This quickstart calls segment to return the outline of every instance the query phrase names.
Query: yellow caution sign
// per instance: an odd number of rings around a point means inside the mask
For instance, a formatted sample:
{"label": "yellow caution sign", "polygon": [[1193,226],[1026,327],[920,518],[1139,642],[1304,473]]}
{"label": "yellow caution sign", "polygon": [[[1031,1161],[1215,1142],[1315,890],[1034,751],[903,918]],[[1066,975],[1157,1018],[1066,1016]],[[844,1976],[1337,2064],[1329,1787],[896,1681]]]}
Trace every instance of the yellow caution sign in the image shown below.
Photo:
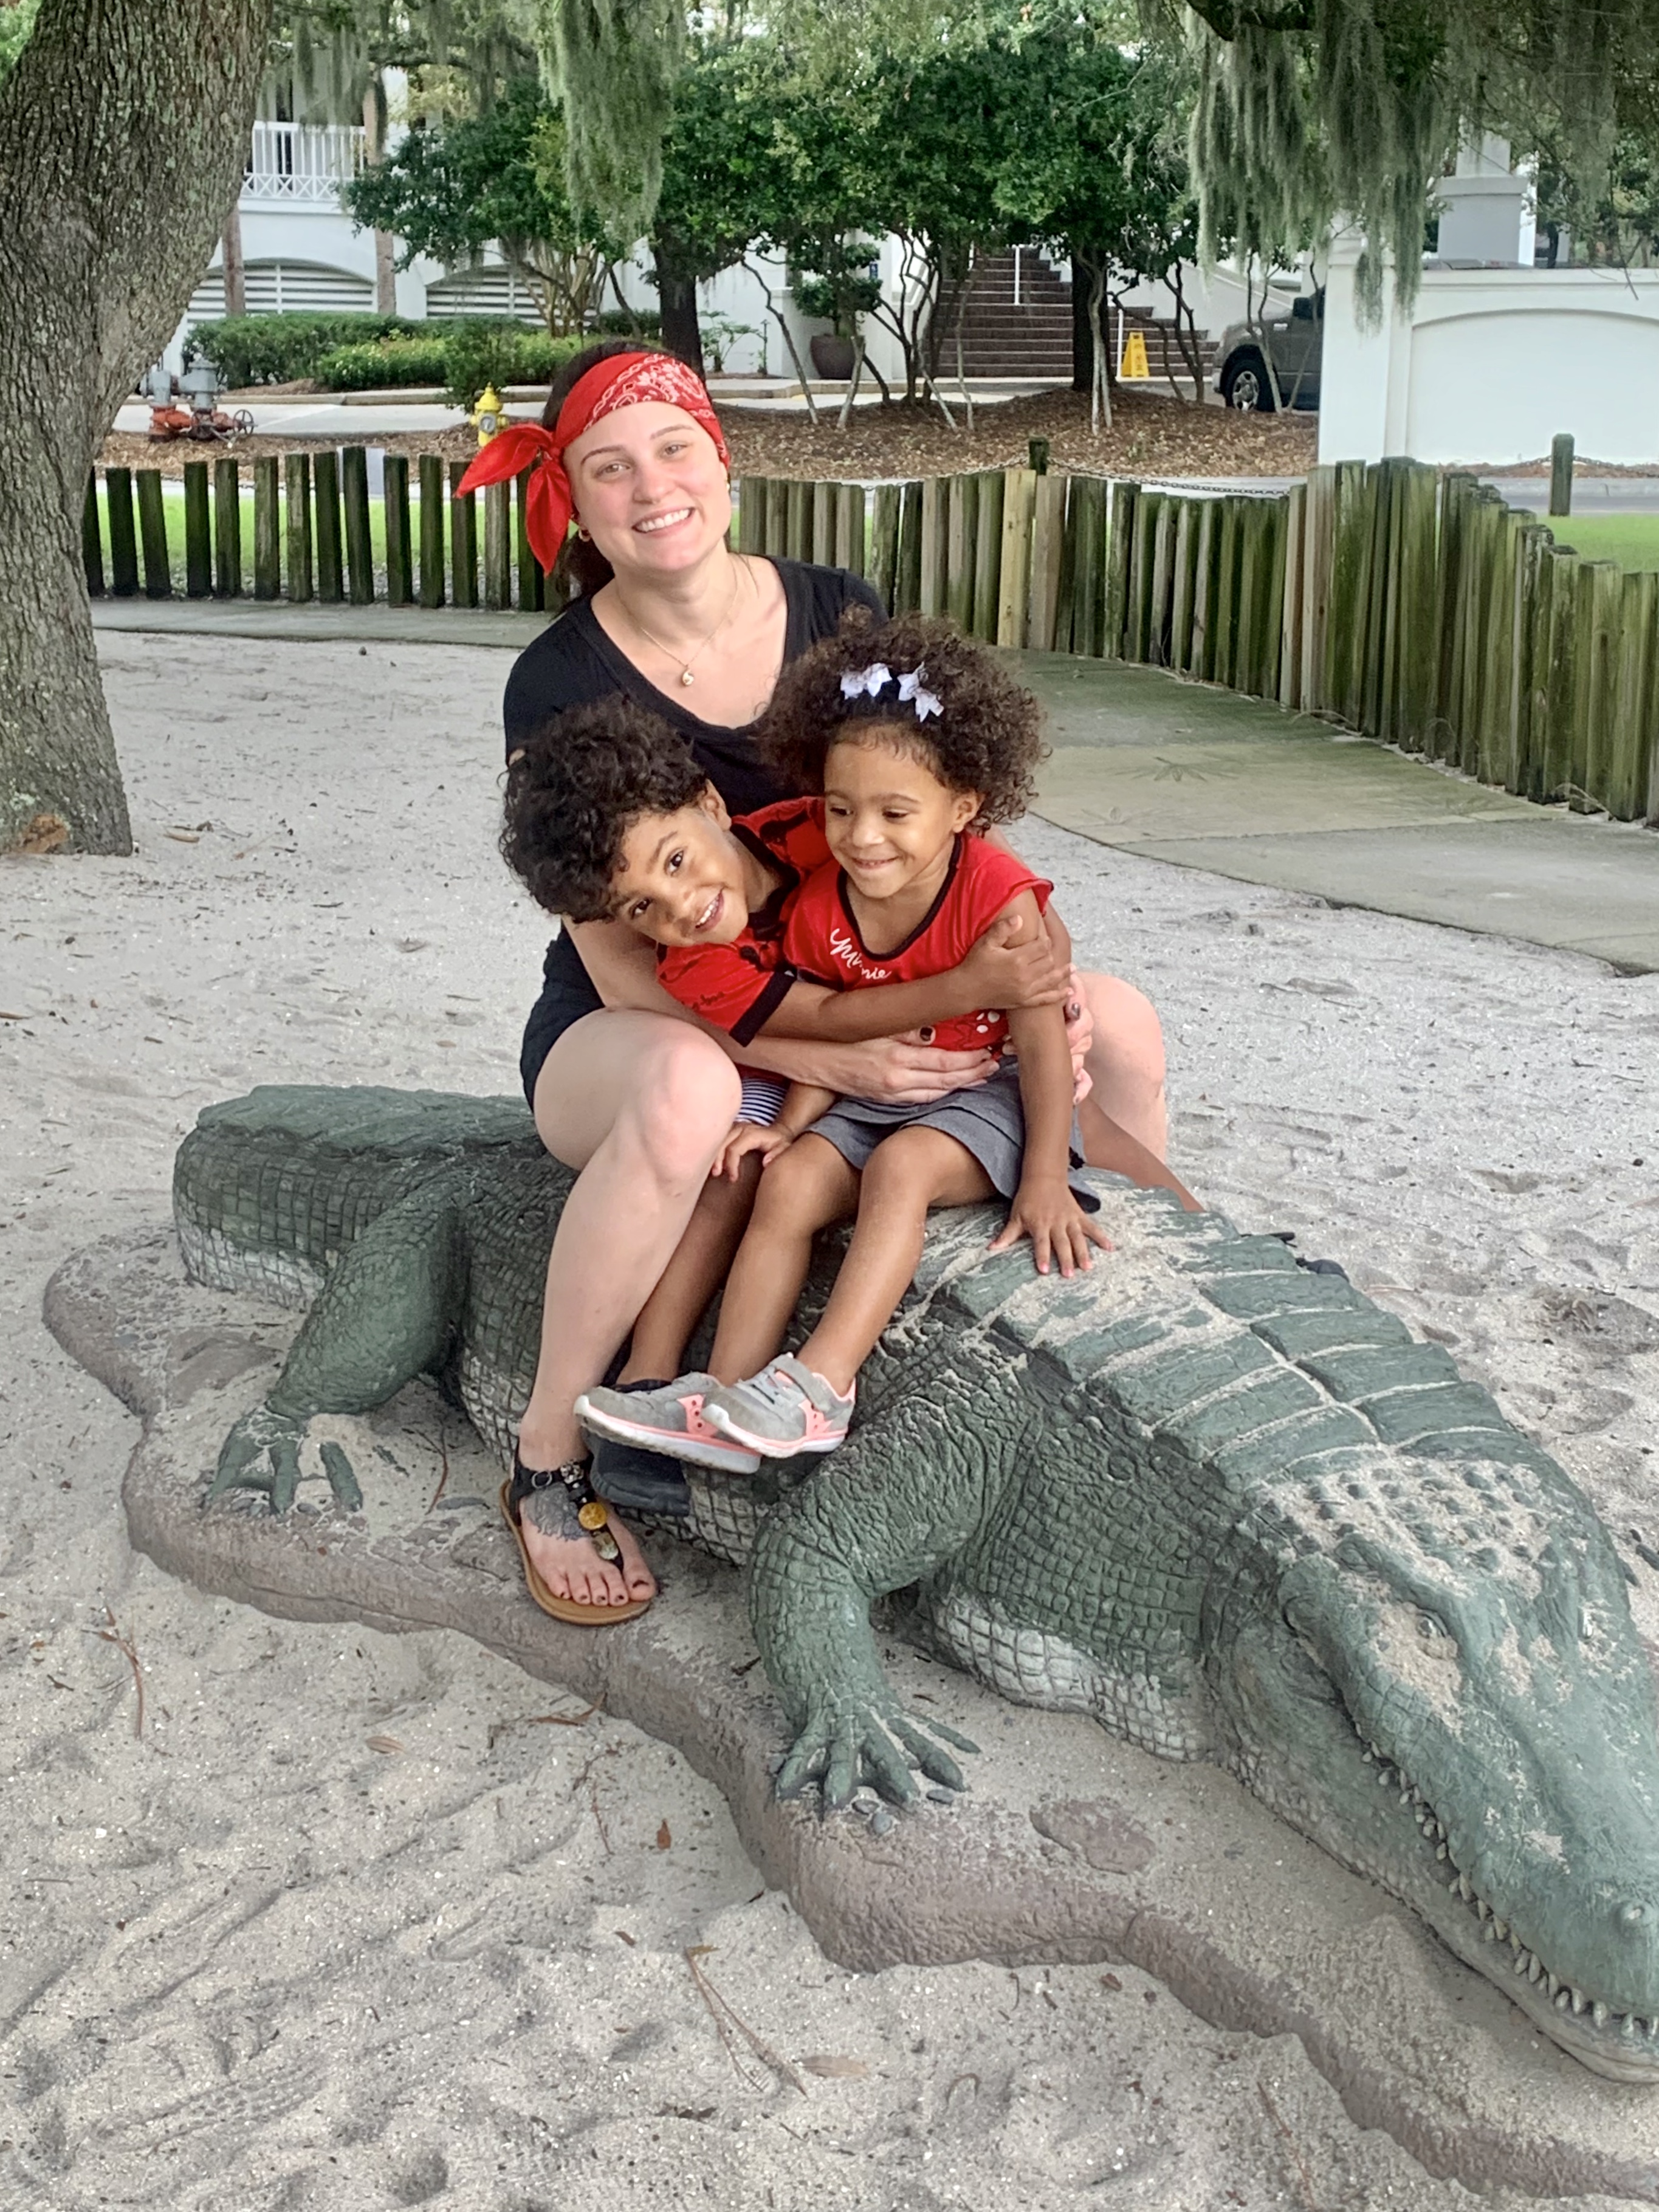
{"label": "yellow caution sign", "polygon": [[479,398],[476,407],[467,419],[476,427],[478,445],[481,449],[494,437],[503,425],[503,403],[493,386],[488,386]]}
{"label": "yellow caution sign", "polygon": [[1144,334],[1139,329],[1133,329],[1127,334],[1123,343],[1118,373],[1119,380],[1144,380],[1149,379],[1150,372]]}

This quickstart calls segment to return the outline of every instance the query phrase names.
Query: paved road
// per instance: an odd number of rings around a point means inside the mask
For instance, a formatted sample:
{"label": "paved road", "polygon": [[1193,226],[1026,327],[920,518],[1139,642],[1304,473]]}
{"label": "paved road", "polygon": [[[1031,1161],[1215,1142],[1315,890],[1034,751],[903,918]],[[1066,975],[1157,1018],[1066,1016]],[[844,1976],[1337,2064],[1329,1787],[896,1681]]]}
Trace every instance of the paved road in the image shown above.
{"label": "paved road", "polygon": [[[1036,811],[1043,818],[1101,844],[1243,880],[1310,892],[1343,903],[1589,954],[1632,972],[1659,972],[1659,832],[1532,805],[1306,717],[1144,668],[1046,654],[1019,655],[1020,672],[1048,707],[1052,752],[1041,777]],[[456,644],[519,650],[545,625],[541,615],[228,602],[102,600],[93,605],[97,629],[296,639]]]}

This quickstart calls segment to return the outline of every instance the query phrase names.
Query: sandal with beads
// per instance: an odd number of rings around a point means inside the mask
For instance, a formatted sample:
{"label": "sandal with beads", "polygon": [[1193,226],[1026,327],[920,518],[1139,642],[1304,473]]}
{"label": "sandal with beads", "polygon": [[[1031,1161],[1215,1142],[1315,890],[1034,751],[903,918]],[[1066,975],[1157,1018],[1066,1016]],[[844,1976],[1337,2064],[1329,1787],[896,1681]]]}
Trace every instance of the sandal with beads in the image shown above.
{"label": "sandal with beads", "polygon": [[500,1487],[500,1504],[502,1516],[518,1543],[528,1593],[536,1605],[550,1616],[565,1623],[601,1626],[629,1620],[644,1612],[654,1600],[649,1597],[631,1599],[617,1605],[592,1604],[558,1595],[548,1587],[532,1560],[521,1525],[521,1514],[528,1503],[538,1530],[559,1540],[589,1539],[600,1559],[615,1565],[623,1556],[610,1525],[608,1509],[591,1486],[586,1459],[573,1461],[550,1471],[526,1468],[515,1449],[513,1476]]}

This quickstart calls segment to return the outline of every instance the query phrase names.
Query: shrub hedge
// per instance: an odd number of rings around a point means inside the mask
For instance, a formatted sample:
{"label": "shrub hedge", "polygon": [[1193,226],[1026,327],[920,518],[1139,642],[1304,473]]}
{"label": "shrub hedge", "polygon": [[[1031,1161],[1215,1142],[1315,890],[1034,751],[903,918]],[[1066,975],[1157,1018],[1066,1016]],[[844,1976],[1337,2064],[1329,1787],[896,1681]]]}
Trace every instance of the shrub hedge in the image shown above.
{"label": "shrub hedge", "polygon": [[514,323],[489,319],[417,321],[391,316],[294,313],[223,318],[195,325],[189,341],[191,353],[210,362],[224,385],[233,388],[307,380],[335,391],[443,386],[452,403],[470,408],[487,385],[544,383],[590,339],[576,336],[560,337]]}

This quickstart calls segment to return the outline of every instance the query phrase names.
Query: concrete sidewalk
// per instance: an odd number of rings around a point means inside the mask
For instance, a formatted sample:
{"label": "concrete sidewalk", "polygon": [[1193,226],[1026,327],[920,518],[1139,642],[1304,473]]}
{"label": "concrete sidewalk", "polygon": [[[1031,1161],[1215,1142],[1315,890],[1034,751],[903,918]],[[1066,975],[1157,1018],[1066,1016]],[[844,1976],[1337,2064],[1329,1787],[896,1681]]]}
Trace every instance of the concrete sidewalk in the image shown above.
{"label": "concrete sidewalk", "polygon": [[1330,901],[1590,954],[1632,972],[1659,971],[1659,833],[1531,804],[1308,717],[1145,668],[1053,655],[1018,655],[1021,673],[1048,708],[1052,756],[1042,769],[1035,811],[1044,819],[1103,844],[1241,879],[1316,894]]}
{"label": "concrete sidewalk", "polygon": [[[1017,654],[1015,664],[1047,708],[1052,753],[1040,776],[1036,814],[1098,843],[1236,878],[1315,894],[1333,902],[1589,954],[1630,972],[1659,972],[1659,832],[1532,805],[1310,718],[1145,668],[1049,654]],[[97,630],[520,649],[546,625],[544,614],[218,601],[94,601]]]}

